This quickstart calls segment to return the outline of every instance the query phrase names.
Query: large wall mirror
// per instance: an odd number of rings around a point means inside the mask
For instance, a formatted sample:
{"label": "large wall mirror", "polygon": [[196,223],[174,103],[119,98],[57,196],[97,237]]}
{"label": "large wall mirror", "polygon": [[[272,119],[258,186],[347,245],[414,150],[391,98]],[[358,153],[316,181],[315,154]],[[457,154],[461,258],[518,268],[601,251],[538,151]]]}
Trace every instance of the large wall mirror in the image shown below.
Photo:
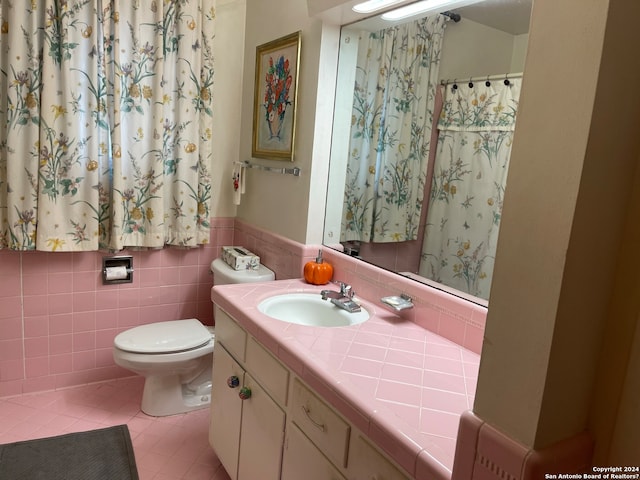
{"label": "large wall mirror", "polygon": [[500,220],[525,59],[532,0],[487,0],[455,10],[391,22],[375,16],[342,27],[324,237],[324,245],[486,306],[488,302]]}

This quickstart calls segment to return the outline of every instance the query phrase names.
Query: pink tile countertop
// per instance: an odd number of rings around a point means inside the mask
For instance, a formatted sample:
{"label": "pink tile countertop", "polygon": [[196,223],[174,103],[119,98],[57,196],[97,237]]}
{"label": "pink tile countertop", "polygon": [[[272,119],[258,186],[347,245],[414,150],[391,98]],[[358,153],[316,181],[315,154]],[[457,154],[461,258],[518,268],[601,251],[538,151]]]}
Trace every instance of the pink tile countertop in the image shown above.
{"label": "pink tile countertop", "polygon": [[326,328],[296,325],[270,318],[258,310],[257,305],[263,300],[274,295],[297,292],[318,292],[324,288],[337,289],[332,285],[320,287],[310,285],[301,280],[281,280],[272,282],[215,286],[211,292],[211,300],[225,311],[278,358],[416,479],[450,479],[452,470],[459,419],[462,412],[472,408],[480,356],[399,316],[382,304],[377,305],[364,299],[356,298],[370,314],[369,320],[355,326]]}

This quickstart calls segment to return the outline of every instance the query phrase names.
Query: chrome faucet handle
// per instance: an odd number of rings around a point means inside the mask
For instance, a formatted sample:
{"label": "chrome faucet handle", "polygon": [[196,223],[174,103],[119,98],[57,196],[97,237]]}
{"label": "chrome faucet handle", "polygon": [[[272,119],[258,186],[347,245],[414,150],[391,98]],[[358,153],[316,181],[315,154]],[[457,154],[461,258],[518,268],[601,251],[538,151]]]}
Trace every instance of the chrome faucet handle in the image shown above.
{"label": "chrome faucet handle", "polygon": [[341,282],[340,287],[340,293],[344,296],[350,299],[352,299],[355,293],[351,285],[344,283]]}
{"label": "chrome faucet handle", "polygon": [[336,280],[331,280],[330,283],[332,283],[338,286],[339,286],[339,294],[350,299],[354,297],[355,292],[353,291],[352,286],[344,282]]}

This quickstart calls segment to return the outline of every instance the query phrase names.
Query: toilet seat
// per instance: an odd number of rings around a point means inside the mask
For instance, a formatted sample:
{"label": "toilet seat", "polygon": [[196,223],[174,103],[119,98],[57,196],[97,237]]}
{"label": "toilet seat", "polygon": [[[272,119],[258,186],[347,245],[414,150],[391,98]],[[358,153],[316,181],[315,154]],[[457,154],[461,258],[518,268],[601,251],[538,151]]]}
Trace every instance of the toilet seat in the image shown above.
{"label": "toilet seat", "polygon": [[197,319],[185,319],[187,320],[164,321],[138,326],[122,332],[115,337],[114,342],[115,347],[126,352],[150,354],[177,353],[197,349],[206,345],[213,339],[212,332],[208,329]]}

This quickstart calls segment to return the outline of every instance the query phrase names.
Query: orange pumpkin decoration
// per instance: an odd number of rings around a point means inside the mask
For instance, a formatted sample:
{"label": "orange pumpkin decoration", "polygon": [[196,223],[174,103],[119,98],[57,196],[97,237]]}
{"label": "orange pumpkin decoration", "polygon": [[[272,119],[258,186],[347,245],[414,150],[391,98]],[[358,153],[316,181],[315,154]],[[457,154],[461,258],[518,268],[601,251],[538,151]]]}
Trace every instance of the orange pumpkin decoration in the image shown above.
{"label": "orange pumpkin decoration", "polygon": [[314,285],[323,285],[330,282],[333,274],[333,268],[329,263],[325,263],[322,258],[322,253],[320,249],[315,261],[307,262],[304,267],[304,277],[307,282]]}

